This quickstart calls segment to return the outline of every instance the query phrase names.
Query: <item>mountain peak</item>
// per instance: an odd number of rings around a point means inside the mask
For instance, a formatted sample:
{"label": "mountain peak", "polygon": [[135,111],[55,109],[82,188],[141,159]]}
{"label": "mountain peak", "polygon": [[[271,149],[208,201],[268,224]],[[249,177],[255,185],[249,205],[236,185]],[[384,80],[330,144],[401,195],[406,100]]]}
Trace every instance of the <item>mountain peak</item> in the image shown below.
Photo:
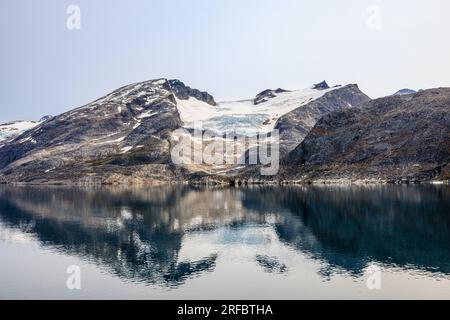
{"label": "mountain peak", "polygon": [[261,103],[267,102],[268,100],[277,96],[277,94],[284,93],[284,92],[288,92],[290,91],[280,88],[274,90],[272,89],[268,89],[263,91],[258,94],[254,100],[254,104],[257,105]]}
{"label": "mountain peak", "polygon": [[196,98],[196,99],[207,103],[213,106],[217,105],[213,97],[208,92],[204,92],[187,86],[181,81],[177,79],[167,80],[167,82],[170,88],[178,99],[183,100],[187,100],[191,97]]}
{"label": "mountain peak", "polygon": [[326,81],[323,81],[319,83],[314,85],[313,88],[313,89],[320,90],[325,90],[330,88]]}
{"label": "mountain peak", "polygon": [[54,118],[52,115],[45,115],[47,116],[43,116],[39,121],[39,123],[47,121]]}
{"label": "mountain peak", "polygon": [[417,93],[417,91],[411,89],[405,88],[403,89],[402,89],[396,92],[394,95],[405,95]]}

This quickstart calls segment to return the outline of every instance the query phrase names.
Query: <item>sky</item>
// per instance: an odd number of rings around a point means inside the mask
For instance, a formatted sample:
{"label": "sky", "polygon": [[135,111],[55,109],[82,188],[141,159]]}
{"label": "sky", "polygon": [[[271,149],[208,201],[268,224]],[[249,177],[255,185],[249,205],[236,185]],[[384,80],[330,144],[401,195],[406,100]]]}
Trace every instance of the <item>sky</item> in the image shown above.
{"label": "sky", "polygon": [[[403,88],[415,89],[450,86],[450,0],[371,0],[321,0],[157,0],[0,0],[0,6],[0,122],[15,120],[36,120],[47,114],[55,115],[90,102],[124,85],[140,81],[159,78],[177,78],[192,87],[207,91],[218,101],[250,98],[266,88],[301,89],[326,79],[331,85],[355,83],[372,98],[389,95]],[[69,5],[76,5],[80,10],[80,20],[73,20],[73,12],[67,13]],[[79,29],[67,28],[67,21],[79,21]]]}

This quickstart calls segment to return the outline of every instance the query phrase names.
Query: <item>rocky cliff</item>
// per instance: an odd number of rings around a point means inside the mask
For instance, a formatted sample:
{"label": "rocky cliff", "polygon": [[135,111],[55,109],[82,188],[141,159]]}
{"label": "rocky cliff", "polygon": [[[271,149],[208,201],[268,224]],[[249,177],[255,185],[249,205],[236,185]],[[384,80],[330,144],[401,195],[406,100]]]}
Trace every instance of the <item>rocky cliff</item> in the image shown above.
{"label": "rocky cliff", "polygon": [[[371,100],[368,96],[361,92],[356,84],[353,84],[342,87],[338,87],[319,98],[308,103],[302,107],[296,109],[280,118],[276,124],[275,129],[278,129],[280,134],[280,154],[283,156],[300,144],[319,119],[331,112],[337,110],[360,106]],[[314,87],[319,87],[319,90],[326,90],[329,86],[324,82]]]}
{"label": "rocky cliff", "polygon": [[450,88],[442,88],[421,91],[417,93],[405,95],[396,95],[371,101],[358,108],[345,109],[333,112],[322,118],[315,126],[300,145],[291,152],[284,160],[281,179],[289,180],[316,181],[325,180],[329,181],[338,180],[350,181],[359,180],[388,181],[417,181],[448,180],[450,176]]}

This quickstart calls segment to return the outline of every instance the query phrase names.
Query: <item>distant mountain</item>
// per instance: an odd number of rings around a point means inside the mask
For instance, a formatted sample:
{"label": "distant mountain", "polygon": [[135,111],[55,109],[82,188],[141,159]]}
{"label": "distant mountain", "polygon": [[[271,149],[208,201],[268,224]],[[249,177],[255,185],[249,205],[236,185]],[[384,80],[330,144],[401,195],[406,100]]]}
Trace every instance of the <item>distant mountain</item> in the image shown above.
{"label": "distant mountain", "polygon": [[413,94],[417,92],[417,91],[410,89],[409,89],[405,88],[407,89],[402,89],[395,93],[394,95],[404,95]]}
{"label": "distant mountain", "polygon": [[315,126],[300,145],[291,152],[284,161],[281,179],[311,181],[350,181],[361,180],[384,181],[417,181],[450,180],[450,88],[422,90],[414,95],[396,95],[370,101],[361,107],[336,111],[324,116]]}

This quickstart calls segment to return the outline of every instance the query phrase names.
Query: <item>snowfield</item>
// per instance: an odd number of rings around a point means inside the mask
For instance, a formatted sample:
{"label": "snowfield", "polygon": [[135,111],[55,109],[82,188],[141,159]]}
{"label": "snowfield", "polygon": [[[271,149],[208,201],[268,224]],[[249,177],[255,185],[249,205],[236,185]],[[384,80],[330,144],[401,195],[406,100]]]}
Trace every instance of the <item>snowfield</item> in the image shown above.
{"label": "snowfield", "polygon": [[39,122],[31,121],[17,121],[8,123],[2,124],[0,124],[0,142],[4,141],[19,135],[24,132],[33,128],[39,124]]}
{"label": "snowfield", "polygon": [[255,105],[253,99],[227,102],[220,102],[215,107],[192,97],[187,100],[177,99],[177,108],[180,114],[182,120],[187,128],[193,128],[195,123],[201,123],[203,128],[219,132],[235,131],[237,133],[245,135],[253,135],[257,133],[266,133],[273,130],[279,118],[288,113],[317,99],[340,87],[336,87],[324,90],[318,90],[310,88],[299,90],[279,93],[274,97],[265,102]]}

